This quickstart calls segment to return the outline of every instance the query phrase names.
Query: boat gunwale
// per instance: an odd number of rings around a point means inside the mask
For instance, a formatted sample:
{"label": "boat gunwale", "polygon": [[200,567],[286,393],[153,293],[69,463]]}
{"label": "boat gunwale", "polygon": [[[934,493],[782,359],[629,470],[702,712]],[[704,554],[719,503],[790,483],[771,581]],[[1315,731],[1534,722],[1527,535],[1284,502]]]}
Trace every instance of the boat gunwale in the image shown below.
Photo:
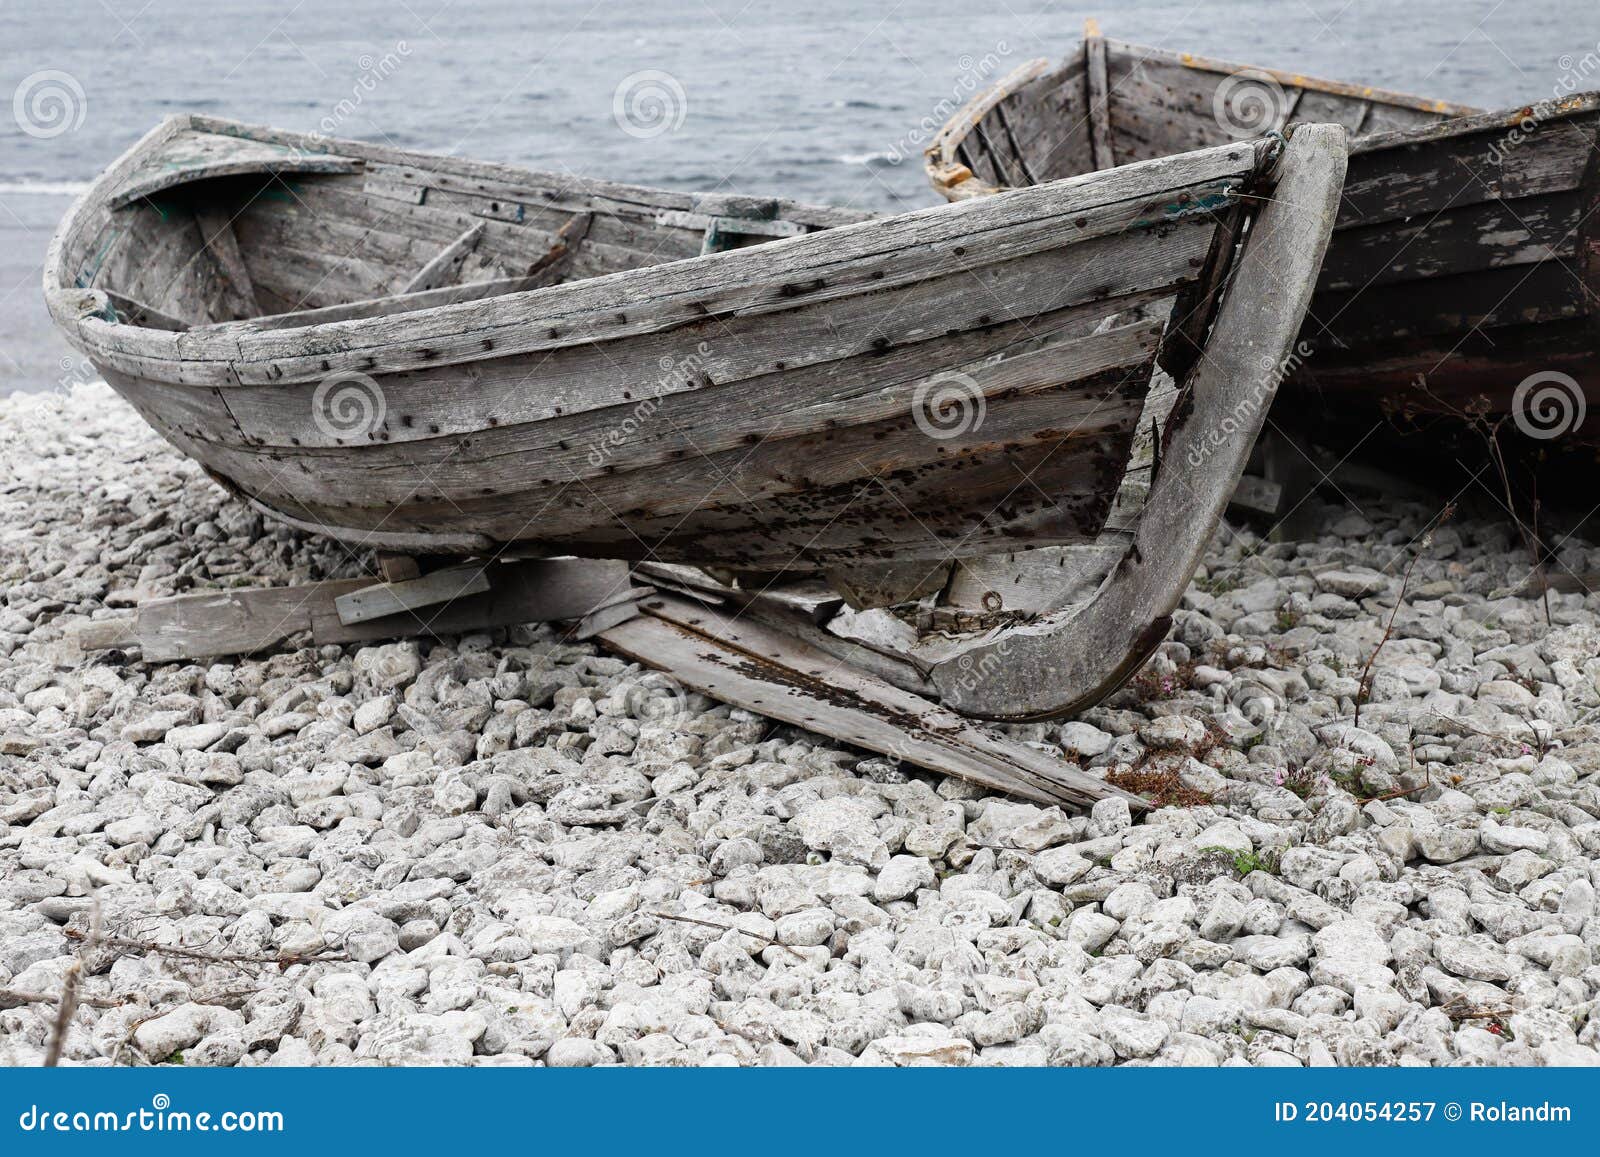
{"label": "boat gunwale", "polygon": [[[66,244],[88,223],[88,213],[101,207],[109,215],[132,208],[137,201],[113,208],[116,191],[160,147],[187,130],[267,143],[288,144],[372,164],[394,164],[471,179],[503,179],[529,185],[542,181],[584,195],[619,199],[616,194],[646,194],[638,202],[641,210],[694,211],[697,194],[517,167],[501,163],[391,147],[182,112],[165,117],[108,165],[73,202],[50,237],[42,272],[44,294],[54,322],[84,345],[112,356],[130,353],[141,359],[186,364],[211,361],[232,364],[252,364],[238,349],[237,338],[264,333],[313,333],[341,323],[301,326],[249,326],[255,319],[195,326],[181,332],[105,319],[113,311],[106,290],[72,285],[64,260]],[[794,201],[776,196],[751,195],[752,199],[773,201],[781,219],[816,225],[841,217],[857,217],[832,225],[829,232],[882,219],[865,212]],[[695,256],[500,296],[495,300],[518,299],[707,258],[737,256],[738,250]],[[420,315],[451,309],[469,309],[482,303],[471,301],[396,313],[388,316]],[[111,343],[93,340],[101,325],[121,340]],[[189,353],[178,347],[182,344],[202,347]],[[287,315],[270,315],[278,322]]]}
{"label": "boat gunwale", "polygon": [[1584,90],[1564,98],[1551,98],[1522,105],[1474,113],[1408,129],[1400,129],[1372,135],[1350,144],[1349,151],[1352,156],[1389,149],[1411,146],[1449,137],[1464,136],[1495,129],[1513,128],[1532,118],[1537,127],[1553,121],[1569,119],[1600,109],[1600,90]]}
{"label": "boat gunwale", "polygon": [[[1237,63],[1110,38],[1100,38],[1106,46],[1203,72],[1237,75],[1248,72],[1299,89],[1369,100],[1419,111],[1446,114],[1444,120],[1411,128],[1396,129],[1347,142],[1350,155],[1425,141],[1450,131],[1471,132],[1517,124],[1541,105],[1567,106],[1582,103],[1582,107],[1563,108],[1541,119],[1571,116],[1600,105],[1600,91],[1583,91],[1572,96],[1495,110],[1427,98],[1387,89],[1313,77],[1284,70]],[[947,120],[924,151],[924,168],[928,181],[938,193],[954,201],[1008,191],[1015,186],[992,186],[957,161],[955,154],[989,112],[1052,69],[1049,59],[1042,57],[1027,62],[973,96]],[[1062,70],[1083,54],[1091,37],[1086,37],[1053,68]]]}
{"label": "boat gunwale", "polygon": [[[874,216],[797,236],[779,238],[756,247],[703,254],[493,297],[385,314],[379,321],[428,325],[423,333],[398,334],[378,344],[352,347],[348,339],[370,326],[374,319],[360,318],[298,326],[281,325],[283,315],[274,315],[275,325],[253,327],[246,321],[174,331],[107,319],[111,304],[105,290],[68,287],[62,258],[65,245],[95,207],[107,206],[111,191],[154,150],[184,130],[218,131],[219,126],[247,139],[315,139],[317,144],[363,160],[452,161],[459,167],[491,169],[523,182],[539,174],[509,166],[294,133],[213,118],[182,114],[167,118],[109,166],[70,209],[52,240],[44,270],[46,296],[54,319],[86,353],[98,355],[126,374],[165,382],[225,388],[260,383],[239,378],[239,367],[275,366],[279,355],[249,355],[240,339],[297,340],[308,347],[298,357],[357,357],[412,343],[457,337],[483,329],[481,312],[487,303],[514,317],[515,325],[548,324],[562,316],[546,307],[567,297],[613,290],[621,307],[669,300],[676,294],[662,290],[629,294],[629,288],[675,275],[697,262],[743,263],[752,267],[788,250],[815,248],[823,265],[826,251],[854,234],[879,230],[909,219],[984,210],[974,206],[938,204],[894,215]],[[1242,148],[1255,153],[1253,162],[1239,164],[1244,171],[1261,164],[1269,141],[1240,139],[1183,155],[1188,156]],[[1011,192],[1024,196],[1049,187],[1056,194],[1106,178],[1097,171]],[[692,202],[693,194],[574,178],[575,187],[639,190]],[[1110,197],[1069,207],[1074,212],[1105,207],[1160,192],[1154,187],[1135,196]],[[275,377],[281,384],[316,380],[335,370]],[[1157,158],[1118,168],[1130,172],[1171,163],[1174,158]],[[506,354],[454,355],[437,364],[457,364]],[[205,376],[191,380],[182,373],[184,366]],[[161,363],[173,366],[173,375],[155,372]],[[833,212],[824,206],[805,206],[818,214]],[[736,275],[719,279],[730,286],[740,280]],[[497,329],[512,323],[497,318]]]}
{"label": "boat gunwale", "polygon": [[1399,91],[1312,76],[1282,69],[1225,61],[1196,54],[1149,46],[1112,38],[1104,38],[1106,46],[1133,50],[1145,56],[1160,59],[1199,71],[1231,75],[1249,73],[1265,76],[1281,84],[1306,90],[1377,101],[1388,105],[1408,108],[1419,111],[1468,116],[1486,111],[1480,107],[1433,99]]}

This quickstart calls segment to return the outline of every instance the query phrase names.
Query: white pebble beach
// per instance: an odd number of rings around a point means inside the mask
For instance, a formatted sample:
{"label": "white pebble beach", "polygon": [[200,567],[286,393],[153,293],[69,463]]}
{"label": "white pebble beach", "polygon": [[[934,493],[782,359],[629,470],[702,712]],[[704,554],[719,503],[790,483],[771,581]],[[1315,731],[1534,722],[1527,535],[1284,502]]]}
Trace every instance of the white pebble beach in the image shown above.
{"label": "white pebble beach", "polygon": [[[215,663],[145,665],[135,653],[77,654],[66,628],[166,594],[362,575],[372,560],[262,520],[162,441],[104,386],[0,400],[0,1063],[39,1064],[52,1036],[63,978],[81,970],[63,1063],[225,1065],[1600,1065],[1600,596],[1527,596],[1528,559],[1510,524],[1463,513],[1424,537],[1443,505],[1378,496],[1319,508],[1316,539],[1282,544],[1223,527],[1163,647],[1129,687],[1077,720],[1005,729],[1096,774],[1155,786],[1171,803],[1136,816],[1117,798],[1079,815],[995,795],[680,690],[670,679],[540,627],[368,647],[296,647]],[[1575,574],[1600,572],[1600,551],[1571,537],[1557,555]]]}

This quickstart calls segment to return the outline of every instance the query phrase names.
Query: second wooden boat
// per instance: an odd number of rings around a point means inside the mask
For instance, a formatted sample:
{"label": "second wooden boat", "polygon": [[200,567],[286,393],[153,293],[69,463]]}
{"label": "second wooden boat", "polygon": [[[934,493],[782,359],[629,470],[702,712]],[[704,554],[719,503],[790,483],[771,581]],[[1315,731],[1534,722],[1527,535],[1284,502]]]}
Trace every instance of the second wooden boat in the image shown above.
{"label": "second wooden boat", "polygon": [[[1238,142],[972,202],[879,219],[775,199],[671,193],[183,116],[164,123],[115,163],[70,212],[50,247],[45,288],[57,324],[153,426],[231,490],[275,517],[357,546],[424,555],[573,555],[711,565],[745,573],[826,572],[859,589],[907,590],[900,568],[919,564],[940,590],[955,559],[1026,549],[1096,549],[1104,581],[1069,610],[1059,596],[1035,597],[1027,621],[994,618],[916,670],[962,709],[1014,717],[1062,710],[1113,688],[1157,642],[1238,477],[1309,297],[1345,167],[1342,129],[1310,125],[1283,142]],[[1008,673],[969,689],[954,664],[1004,642]],[[1160,425],[1138,505],[1120,504],[1140,433]]]}
{"label": "second wooden boat", "polygon": [[1093,30],[1059,67],[1032,61],[974,99],[946,125],[927,153],[927,170],[934,187],[955,200],[1136,162],[1230,139],[1247,139],[1304,120],[1341,122],[1349,133],[1351,158],[1339,216],[1286,390],[1310,392],[1327,404],[1320,412],[1371,415],[1379,411],[1517,418],[1516,426],[1537,439],[1562,435],[1583,445],[1600,444],[1600,420],[1583,423],[1584,412],[1600,404],[1600,94],[1588,93],[1497,112],[1103,39]]}

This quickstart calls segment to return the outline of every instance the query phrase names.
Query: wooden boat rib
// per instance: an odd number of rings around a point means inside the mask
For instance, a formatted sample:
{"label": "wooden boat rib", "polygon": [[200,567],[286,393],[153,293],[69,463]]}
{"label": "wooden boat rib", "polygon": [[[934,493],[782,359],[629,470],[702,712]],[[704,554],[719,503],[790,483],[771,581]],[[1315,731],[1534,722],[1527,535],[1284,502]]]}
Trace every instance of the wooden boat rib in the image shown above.
{"label": "wooden boat rib", "polygon": [[[1184,497],[1151,501],[1125,524],[1112,519],[1155,382],[1170,373],[1178,400],[1161,438],[1175,447],[1214,432],[1242,398],[1269,398],[1303,308],[1344,172],[1342,130],[1308,125],[1289,142],[1241,142],[887,219],[768,198],[672,193],[294,134],[195,116],[162,124],[113,165],[70,212],[49,249],[45,294],[60,327],[156,429],[229,488],[279,519],[358,545],[411,553],[652,559],[760,572],[864,569],[1043,547],[1100,546],[1144,600],[1133,639],[1105,633],[1113,671],[1165,621],[1236,481],[1260,415],[1249,416],[1183,483]],[[974,713],[1027,716],[1110,691],[1102,680],[988,700],[949,682],[944,698]],[[954,652],[918,668],[917,682],[931,685]],[[1171,502],[1190,512],[1173,534]],[[1041,647],[1035,674],[1054,661]]]}
{"label": "wooden boat rib", "polygon": [[[1600,402],[1600,213],[1600,94],[1591,93],[1495,112],[1090,37],[1057,69],[1037,60],[1022,66],[951,119],[927,151],[927,171],[935,188],[955,201],[1285,127],[1303,118],[1339,122],[1349,131],[1350,158],[1343,204],[1286,392],[1333,401],[1346,412],[1517,413],[1525,401],[1517,389],[1532,375],[1561,376],[1569,419]],[[1600,425],[1548,429],[1588,445],[1600,440]]]}

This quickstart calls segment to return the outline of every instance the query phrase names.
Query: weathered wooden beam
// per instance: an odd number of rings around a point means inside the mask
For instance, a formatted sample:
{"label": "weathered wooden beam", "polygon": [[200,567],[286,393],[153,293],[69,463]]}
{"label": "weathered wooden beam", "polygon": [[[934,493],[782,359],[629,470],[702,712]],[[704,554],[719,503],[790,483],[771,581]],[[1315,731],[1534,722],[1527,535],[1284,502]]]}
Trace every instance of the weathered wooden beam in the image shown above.
{"label": "weathered wooden beam", "polygon": [[259,316],[263,311],[256,298],[253,282],[241,252],[228,212],[219,205],[208,202],[195,206],[194,215],[206,250],[219,272],[224,303],[236,318],[245,319]]}
{"label": "weathered wooden beam", "polygon": [[460,598],[482,593],[490,589],[486,563],[470,563],[404,581],[377,583],[335,598],[335,608],[341,623],[348,625],[364,622],[403,612],[455,601]]}
{"label": "weathered wooden beam", "polygon": [[604,605],[596,607],[576,623],[570,635],[576,641],[587,640],[610,628],[636,617],[640,612],[639,605],[641,600],[655,594],[655,587],[629,587],[614,596]]}
{"label": "weathered wooden beam", "polygon": [[493,564],[486,569],[490,589],[442,605],[355,623],[341,622],[336,599],[372,585],[369,579],[336,580],[291,587],[229,590],[179,596],[142,603],[131,616],[88,623],[75,634],[81,650],[139,646],[146,662],[166,662],[247,653],[274,646],[292,636],[309,630],[316,645],[467,633],[523,623],[578,620],[598,606],[614,605],[618,593],[629,588],[627,565],[609,560],[539,559]]}
{"label": "weathered wooden beam", "polygon": [[486,223],[481,221],[469,227],[422,267],[399,292],[403,294],[420,292],[440,287],[455,280],[467,258],[476,250],[487,228]]}
{"label": "weathered wooden beam", "polygon": [[997,790],[1044,802],[1079,807],[1110,796],[1124,796],[1136,809],[1148,806],[1143,799],[1123,793],[1077,768],[965,719],[943,707],[858,670],[774,628],[675,597],[659,595],[643,604],[645,614],[603,632],[599,638],[610,648],[634,660],[662,669],[690,689],[826,736]]}
{"label": "weathered wooden beam", "polygon": [[1086,20],[1083,47],[1086,63],[1085,78],[1091,135],[1091,144],[1094,168],[1099,171],[1114,168],[1116,164],[1112,143],[1106,53],[1106,43],[1099,31],[1098,23],[1092,19]]}

